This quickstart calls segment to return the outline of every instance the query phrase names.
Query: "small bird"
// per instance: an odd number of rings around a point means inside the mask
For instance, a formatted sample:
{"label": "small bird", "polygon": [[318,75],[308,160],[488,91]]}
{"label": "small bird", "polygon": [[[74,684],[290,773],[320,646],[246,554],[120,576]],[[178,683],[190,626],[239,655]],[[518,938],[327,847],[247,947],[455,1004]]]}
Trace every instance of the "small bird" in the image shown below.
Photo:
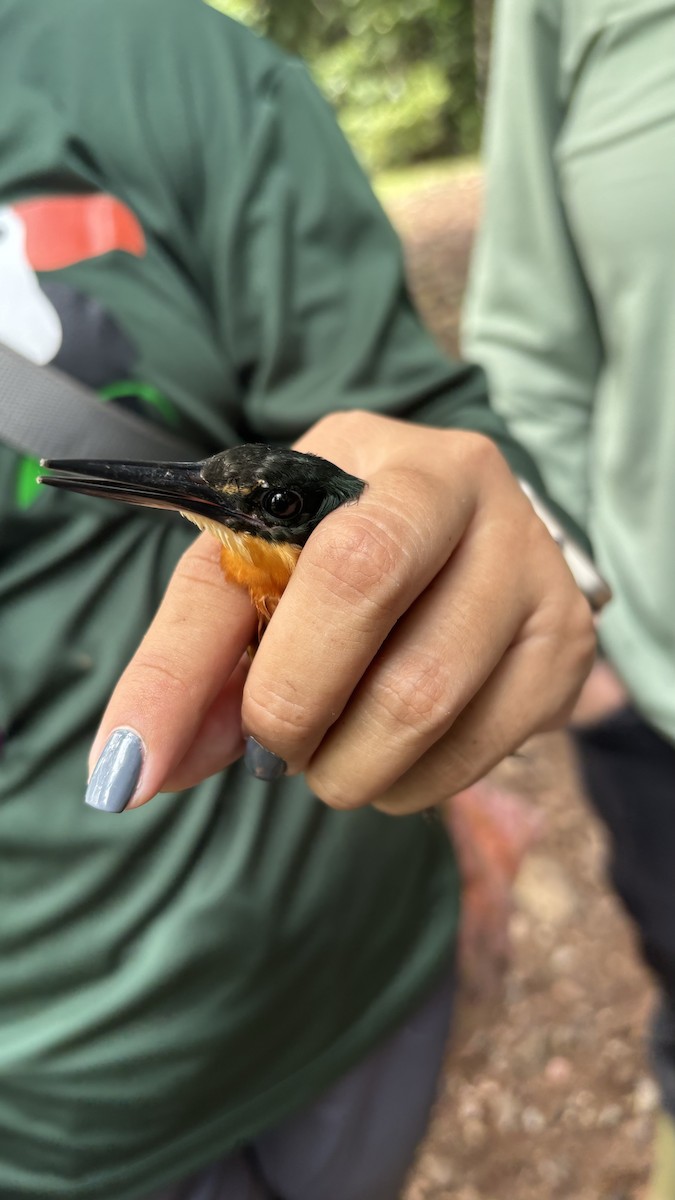
{"label": "small bird", "polygon": [[220,565],[227,579],[247,588],[258,617],[258,642],[277,605],[307,539],[323,518],[343,504],[359,499],[366,483],[321,457],[284,448],[255,443],[239,445],[196,463],[167,463],[97,460],[43,460],[40,464],[51,472],[37,481],[48,486],[144,506],[175,510],[221,542]]}

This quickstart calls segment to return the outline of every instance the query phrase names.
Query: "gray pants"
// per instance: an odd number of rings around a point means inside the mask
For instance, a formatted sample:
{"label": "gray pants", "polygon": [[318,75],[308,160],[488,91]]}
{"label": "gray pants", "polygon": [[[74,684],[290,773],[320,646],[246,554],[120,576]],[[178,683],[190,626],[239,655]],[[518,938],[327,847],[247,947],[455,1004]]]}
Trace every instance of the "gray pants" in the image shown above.
{"label": "gray pants", "polygon": [[453,993],[452,981],[446,980],[405,1025],[309,1107],[257,1139],[255,1143],[147,1200],[397,1200],[427,1125],[435,1094],[449,1027]]}
{"label": "gray pants", "polygon": [[675,861],[675,746],[646,724],[634,709],[626,707],[593,724],[574,730],[588,795],[606,824],[610,838],[611,852],[610,866],[612,882],[636,925],[643,954],[654,973],[660,990],[660,1005],[652,1036],[652,1058],[665,1110],[675,1118],[675,885],[673,865]]}

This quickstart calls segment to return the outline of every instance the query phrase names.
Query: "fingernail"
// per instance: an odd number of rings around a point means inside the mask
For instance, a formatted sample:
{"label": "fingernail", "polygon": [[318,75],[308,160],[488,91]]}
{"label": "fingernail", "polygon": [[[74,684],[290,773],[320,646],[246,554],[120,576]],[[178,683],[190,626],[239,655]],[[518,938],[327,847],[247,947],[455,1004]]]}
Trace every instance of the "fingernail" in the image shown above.
{"label": "fingernail", "polygon": [[121,728],[113,731],[106,743],[89,780],[85,797],[85,803],[95,809],[118,814],[124,810],[135,792],[143,765],[144,753],[143,743],[139,735],[131,729]]}
{"label": "fingernail", "polygon": [[244,762],[247,769],[255,778],[269,782],[278,778],[285,774],[287,767],[286,762],[279,756],[265,748],[253,737],[249,736],[246,740],[246,745],[244,757]]}

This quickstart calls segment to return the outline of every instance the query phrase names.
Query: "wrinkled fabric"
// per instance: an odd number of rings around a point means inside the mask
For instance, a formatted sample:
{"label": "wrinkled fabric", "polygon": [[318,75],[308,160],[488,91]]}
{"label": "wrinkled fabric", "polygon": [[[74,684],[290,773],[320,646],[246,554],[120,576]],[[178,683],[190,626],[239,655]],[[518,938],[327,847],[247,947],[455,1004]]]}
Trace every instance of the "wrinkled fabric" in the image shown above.
{"label": "wrinkled fabric", "polygon": [[493,403],[539,466],[549,491],[589,534],[601,570],[615,592],[600,621],[601,642],[641,713],[665,737],[675,743],[675,555],[672,550],[675,489],[675,277],[672,267],[675,234],[675,2],[669,0],[504,0],[497,7],[496,41],[486,142],[487,186],[485,219],[477,250],[465,319],[464,350],[487,370]]}
{"label": "wrinkled fabric", "polygon": [[271,1200],[283,1196],[284,1200],[393,1200],[401,1193],[416,1147],[425,1132],[437,1085],[449,1025],[454,989],[453,977],[449,975],[410,1019],[384,1044],[371,1053],[308,1108],[257,1139],[253,1145],[147,1200]]}

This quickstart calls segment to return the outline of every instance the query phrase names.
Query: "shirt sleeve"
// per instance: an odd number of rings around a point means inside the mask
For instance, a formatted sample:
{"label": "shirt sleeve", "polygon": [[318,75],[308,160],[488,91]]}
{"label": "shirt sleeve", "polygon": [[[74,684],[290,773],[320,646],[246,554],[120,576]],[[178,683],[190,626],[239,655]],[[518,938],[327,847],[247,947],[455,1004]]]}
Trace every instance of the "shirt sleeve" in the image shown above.
{"label": "shirt sleeve", "polygon": [[435,426],[470,428],[494,438],[514,470],[535,484],[542,484],[535,467],[489,404],[483,371],[473,366],[448,360],[425,330],[407,294],[401,246],[342,134],[332,112],[299,62],[279,57],[250,102],[240,160],[233,165],[213,142],[208,151],[204,197],[199,226],[203,256],[210,264],[209,284],[217,335],[240,384],[241,437],[291,441],[327,412],[361,408]]}
{"label": "shirt sleeve", "polygon": [[474,258],[464,319],[464,351],[486,370],[493,404],[513,434],[535,458],[551,496],[585,528],[589,501],[589,448],[593,401],[603,352],[595,312],[566,220],[556,163],[556,147],[565,119],[560,47],[560,3],[546,0],[501,0],[497,13],[486,134],[486,190],[484,216]]}

